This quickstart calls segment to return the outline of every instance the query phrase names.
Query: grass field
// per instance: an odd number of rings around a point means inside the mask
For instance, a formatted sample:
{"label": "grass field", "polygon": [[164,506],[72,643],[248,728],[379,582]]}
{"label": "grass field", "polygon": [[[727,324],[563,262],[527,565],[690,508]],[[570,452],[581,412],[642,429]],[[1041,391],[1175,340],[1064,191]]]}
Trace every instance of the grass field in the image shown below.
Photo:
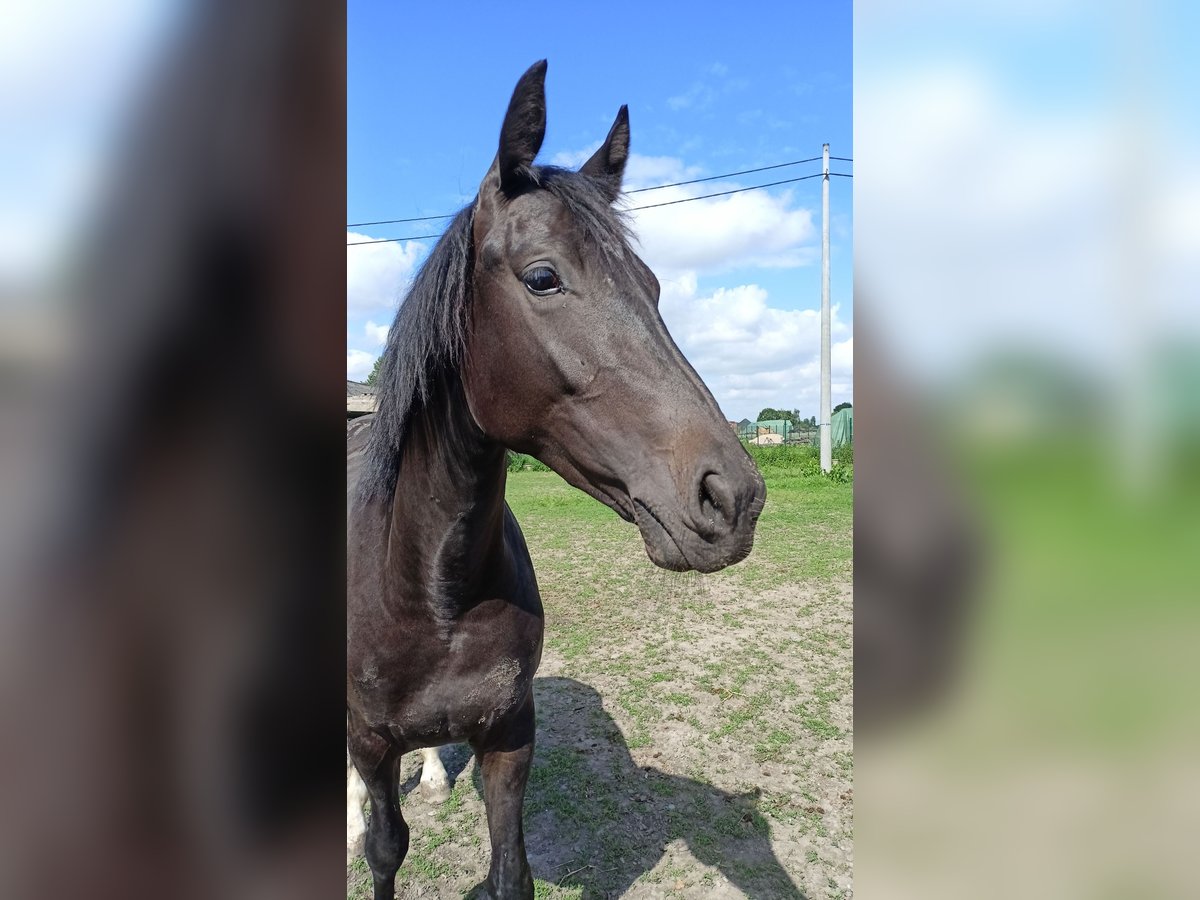
{"label": "grass field", "polygon": [[[527,845],[539,897],[848,897],[852,864],[851,573],[852,484],[813,474],[810,466],[780,455],[762,461],[769,494],[750,558],[729,570],[709,576],[668,574],[649,563],[636,529],[550,472],[517,471],[509,475],[508,498],[528,540],[546,610],[545,652],[537,680],[538,746],[525,809]],[[448,773],[457,781],[450,801],[439,807],[427,806],[416,791],[419,754],[403,761],[404,814],[412,829],[410,851],[396,883],[398,897],[462,897],[487,876],[488,842],[478,774],[465,746],[442,749]],[[370,877],[360,856],[348,871],[349,896],[369,897]]]}

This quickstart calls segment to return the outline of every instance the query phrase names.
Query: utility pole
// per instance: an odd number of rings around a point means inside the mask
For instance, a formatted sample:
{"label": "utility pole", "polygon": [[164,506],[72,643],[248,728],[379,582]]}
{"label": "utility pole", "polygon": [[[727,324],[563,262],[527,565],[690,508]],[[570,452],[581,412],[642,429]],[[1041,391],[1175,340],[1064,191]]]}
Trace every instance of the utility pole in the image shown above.
{"label": "utility pole", "polygon": [[822,472],[830,472],[832,464],[831,439],[831,345],[829,203],[829,143],[824,143],[823,148],[822,210],[822,277],[821,300],[821,372],[819,429],[820,447],[820,464]]}

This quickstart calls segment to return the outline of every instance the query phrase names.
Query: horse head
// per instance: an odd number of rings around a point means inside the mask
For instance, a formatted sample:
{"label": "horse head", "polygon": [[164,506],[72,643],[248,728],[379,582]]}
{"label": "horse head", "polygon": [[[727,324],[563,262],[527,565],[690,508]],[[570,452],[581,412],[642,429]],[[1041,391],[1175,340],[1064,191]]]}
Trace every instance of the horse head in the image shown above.
{"label": "horse head", "polygon": [[473,417],[487,436],[517,451],[532,455],[639,527],[650,560],[667,569],[711,572],[742,560],[751,549],[755,524],[766,497],[763,479],[725,419],[708,389],[674,343],[658,311],[660,283],[632,248],[623,214],[615,207],[629,153],[630,131],[627,107],[622,107],[603,144],[578,171],[533,165],[547,126],[544,86],[546,62],[532,66],[518,82],[502,126],[497,156],[482,181],[472,214],[472,301],[467,311],[462,385]]}

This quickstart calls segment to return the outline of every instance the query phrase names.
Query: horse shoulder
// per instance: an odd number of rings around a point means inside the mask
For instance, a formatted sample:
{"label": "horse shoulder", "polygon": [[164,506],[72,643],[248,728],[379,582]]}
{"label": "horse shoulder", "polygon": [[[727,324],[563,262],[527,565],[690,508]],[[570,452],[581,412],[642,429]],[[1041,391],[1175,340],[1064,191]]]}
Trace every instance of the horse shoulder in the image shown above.
{"label": "horse shoulder", "polygon": [[513,562],[520,591],[540,610],[540,597],[533,565],[521,527],[507,502],[505,502],[505,541],[511,558]]}

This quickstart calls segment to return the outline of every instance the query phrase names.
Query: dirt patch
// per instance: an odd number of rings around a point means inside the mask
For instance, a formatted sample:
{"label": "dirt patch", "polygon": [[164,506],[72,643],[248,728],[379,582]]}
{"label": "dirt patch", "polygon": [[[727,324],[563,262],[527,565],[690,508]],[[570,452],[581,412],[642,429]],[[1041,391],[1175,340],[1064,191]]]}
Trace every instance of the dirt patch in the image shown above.
{"label": "dirt patch", "polygon": [[[526,804],[527,846],[540,897],[851,897],[852,855],[851,593],[847,584],[756,591],[731,578],[678,578],[645,569],[626,590],[644,595],[645,605],[597,597],[576,617],[548,616],[547,648],[534,686],[538,710],[538,746]],[[456,788],[445,806],[428,807],[416,792],[421,757],[413,753],[403,761],[404,814],[412,829],[411,850],[398,879],[397,897],[458,898],[470,893],[487,874],[488,842],[478,772],[466,747],[454,746],[441,751]],[[359,857],[348,869],[348,896],[370,897],[366,863]]]}

